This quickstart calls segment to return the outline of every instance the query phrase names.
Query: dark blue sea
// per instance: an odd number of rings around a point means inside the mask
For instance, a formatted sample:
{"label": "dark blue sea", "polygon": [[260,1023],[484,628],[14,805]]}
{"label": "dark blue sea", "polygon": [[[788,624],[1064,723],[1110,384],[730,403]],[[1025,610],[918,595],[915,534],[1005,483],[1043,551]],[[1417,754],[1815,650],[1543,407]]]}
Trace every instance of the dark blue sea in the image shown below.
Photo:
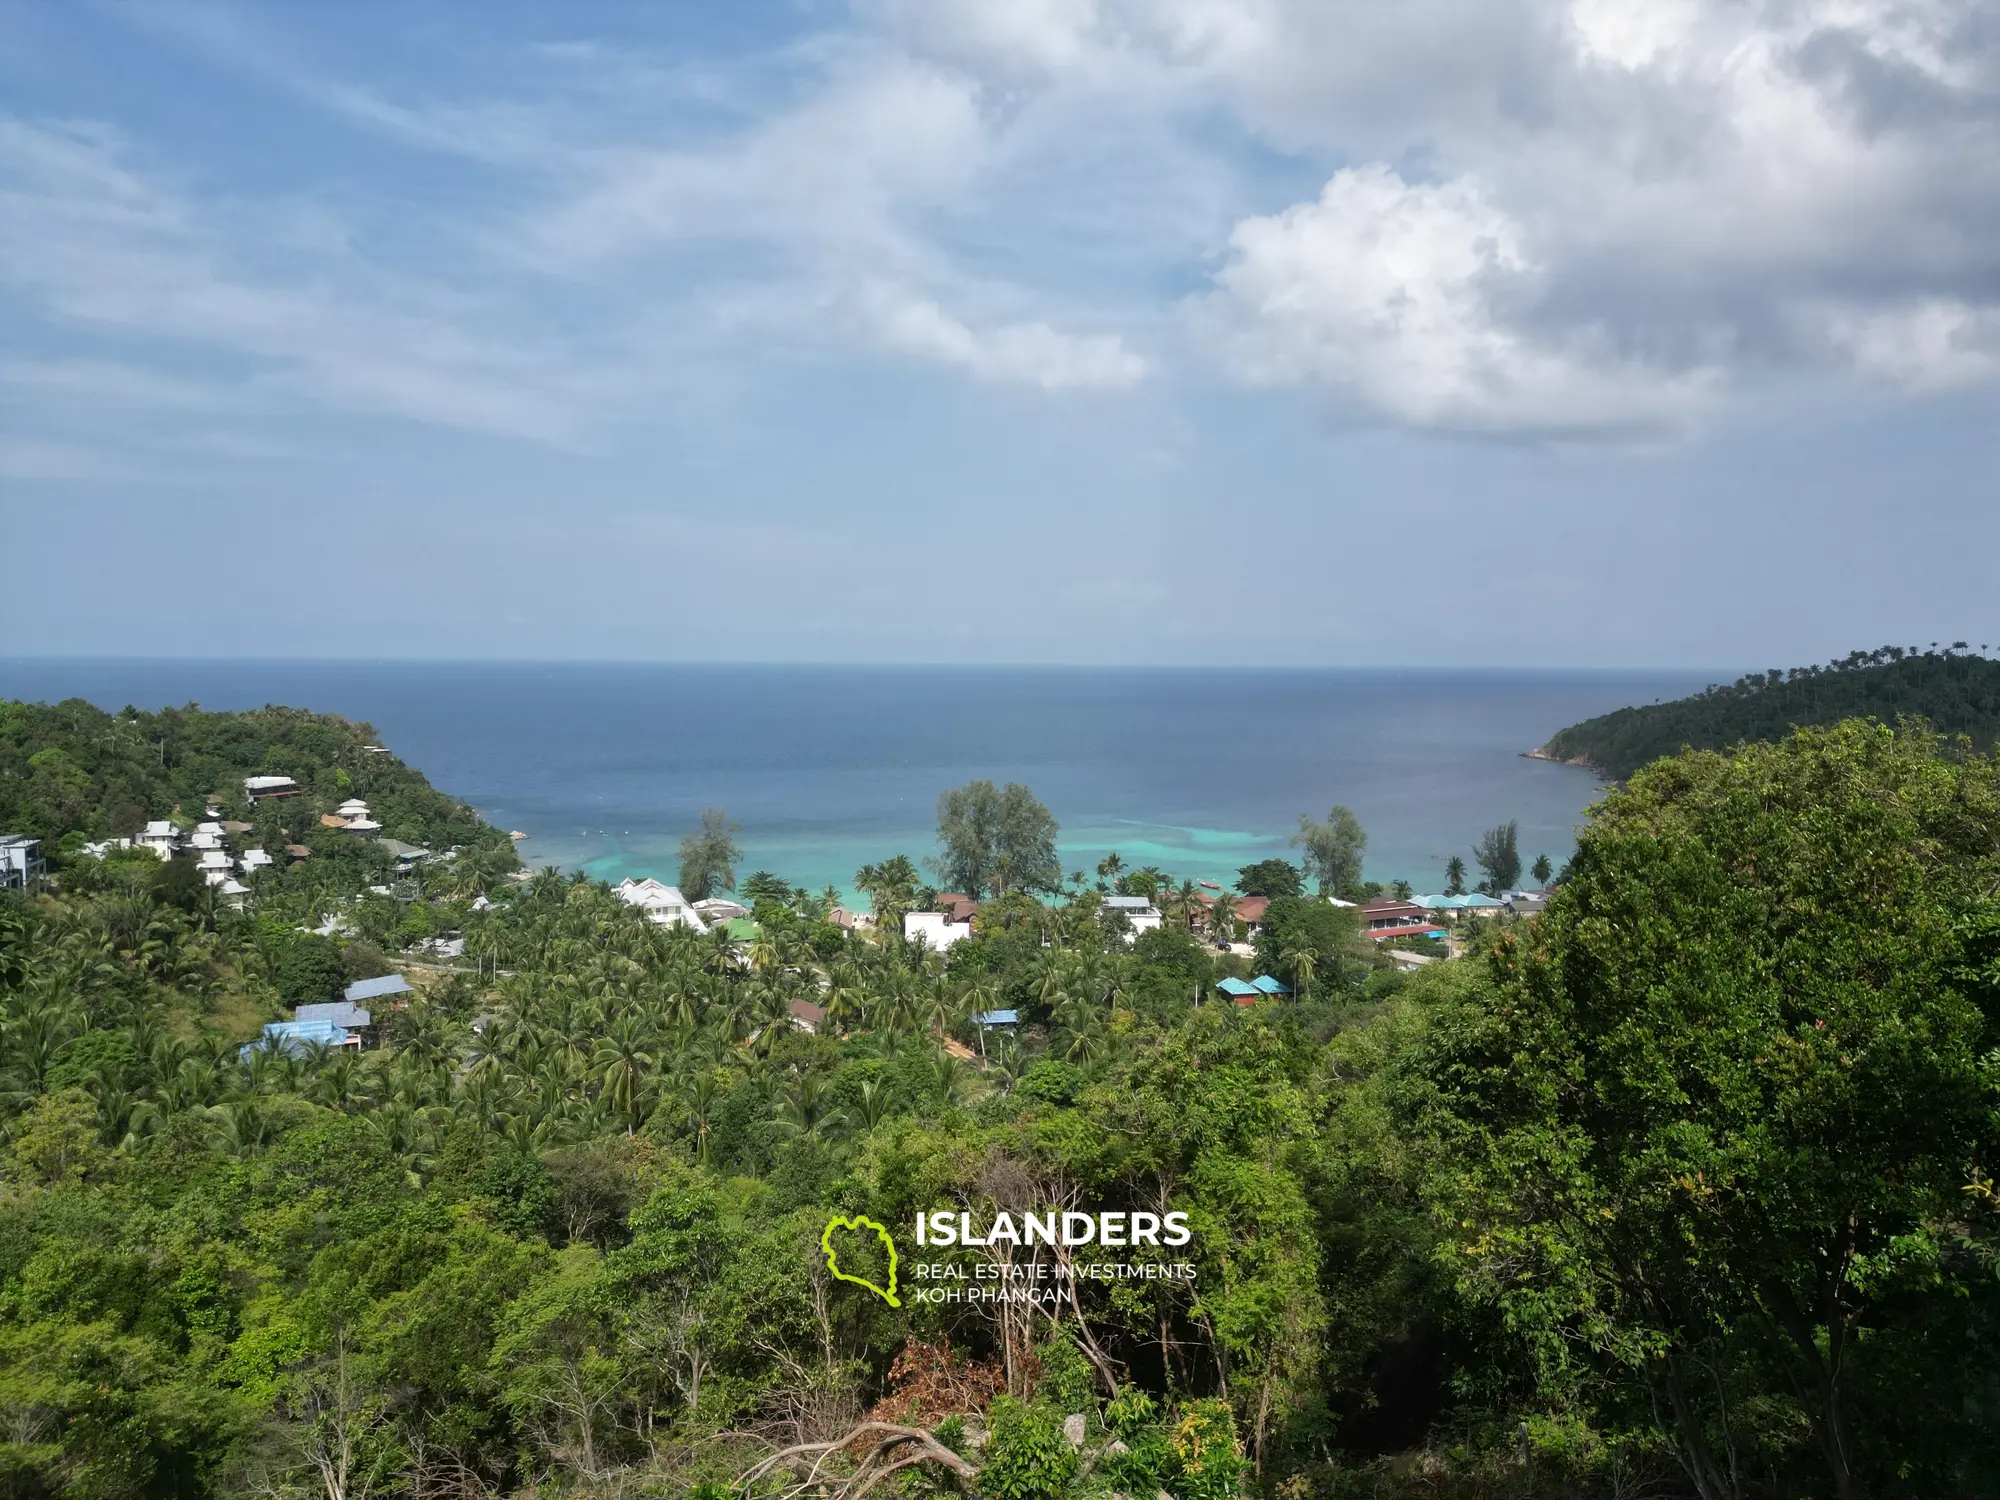
{"label": "dark blue sea", "polygon": [[1614,708],[1679,696],[1730,673],[755,666],[505,663],[0,660],[0,696],[52,701],[79,695],[108,709],[194,704],[217,710],[283,703],[368,721],[400,756],[502,827],[528,832],[523,858],[616,879],[635,873],[674,878],[676,843],[704,806],[721,805],[741,827],[742,875],[761,867],[810,886],[850,887],[857,867],[893,854],[931,855],[939,791],[979,777],[1025,782],[1058,816],[1065,868],[1089,870],[1113,848],[1127,863],[1227,885],[1240,865],[1289,850],[1299,815],[1347,803],[1369,831],[1368,875],[1438,889],[1445,861],[1494,823],[1518,819],[1524,861],[1544,851],[1559,866],[1601,784],[1590,773],[1521,756],[1564,725]]}

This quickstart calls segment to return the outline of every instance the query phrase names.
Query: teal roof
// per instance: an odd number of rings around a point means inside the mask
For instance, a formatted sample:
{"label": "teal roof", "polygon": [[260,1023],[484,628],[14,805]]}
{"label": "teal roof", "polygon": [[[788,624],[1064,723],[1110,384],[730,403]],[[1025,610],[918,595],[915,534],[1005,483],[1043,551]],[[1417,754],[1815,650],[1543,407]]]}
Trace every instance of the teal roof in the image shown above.
{"label": "teal roof", "polygon": [[1219,980],[1216,987],[1222,993],[1237,997],[1246,996],[1254,996],[1265,993],[1255,985],[1233,977]]}
{"label": "teal roof", "polygon": [[1258,993],[1269,995],[1289,994],[1291,989],[1276,978],[1267,974],[1258,976],[1250,985]]}

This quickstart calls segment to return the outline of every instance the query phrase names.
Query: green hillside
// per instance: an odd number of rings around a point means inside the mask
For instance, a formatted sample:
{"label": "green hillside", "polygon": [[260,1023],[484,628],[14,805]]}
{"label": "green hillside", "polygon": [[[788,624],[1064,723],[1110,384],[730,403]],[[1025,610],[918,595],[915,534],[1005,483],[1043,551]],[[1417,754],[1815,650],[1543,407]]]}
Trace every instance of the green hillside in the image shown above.
{"label": "green hillside", "polygon": [[[275,705],[248,712],[208,712],[193,706],[151,713],[128,708],[113,716],[79,698],[52,705],[0,699],[0,831],[39,838],[53,857],[64,839],[130,837],[149,820],[178,816],[190,824],[209,806],[252,823],[271,840],[339,848],[358,842],[349,837],[326,838],[317,818],[352,796],[364,798],[386,836],[426,847],[509,847],[505,834],[488,826],[470,807],[434,789],[421,773],[390,754],[367,749],[377,738],[372,725]],[[243,796],[243,778],[260,773],[292,776],[303,790],[300,797],[250,806]]]}
{"label": "green hillside", "polygon": [[1826,665],[1747,675],[1728,685],[1712,685],[1700,694],[1663,704],[1624,708],[1560,730],[1536,754],[1586,766],[1622,779],[1643,765],[1686,749],[1722,749],[1747,742],[1776,741],[1797,728],[1828,725],[1847,718],[1872,717],[1889,723],[1903,717],[1922,718],[1944,735],[1966,735],[1984,749],[2000,741],[2000,662],[1968,651],[1965,642],[1923,650],[1888,647],[1855,653]]}

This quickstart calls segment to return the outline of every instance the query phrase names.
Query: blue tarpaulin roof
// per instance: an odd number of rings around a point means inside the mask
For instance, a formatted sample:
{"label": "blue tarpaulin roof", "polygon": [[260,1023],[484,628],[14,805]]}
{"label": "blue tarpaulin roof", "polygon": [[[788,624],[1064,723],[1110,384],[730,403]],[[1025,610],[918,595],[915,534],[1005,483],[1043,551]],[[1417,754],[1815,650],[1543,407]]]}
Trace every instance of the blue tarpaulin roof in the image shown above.
{"label": "blue tarpaulin roof", "polygon": [[270,1022],[264,1026],[262,1038],[239,1049],[239,1056],[245,1057],[261,1048],[275,1048],[289,1053],[304,1051],[307,1046],[316,1043],[338,1046],[346,1044],[348,1034],[346,1029],[329,1021],[299,1021]]}
{"label": "blue tarpaulin roof", "polygon": [[1018,1012],[1013,1009],[997,1009],[974,1016],[974,1023],[982,1027],[1008,1025],[1015,1025],[1018,1021]]}

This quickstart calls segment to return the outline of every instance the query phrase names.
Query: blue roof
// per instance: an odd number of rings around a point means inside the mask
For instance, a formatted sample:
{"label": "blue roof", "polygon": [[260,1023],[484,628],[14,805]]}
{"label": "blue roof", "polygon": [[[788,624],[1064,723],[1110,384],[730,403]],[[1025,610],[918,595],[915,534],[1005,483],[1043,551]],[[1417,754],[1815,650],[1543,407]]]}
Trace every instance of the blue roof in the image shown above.
{"label": "blue roof", "polygon": [[975,1024],[982,1027],[1006,1025],[1014,1025],[1018,1023],[1018,1012],[1013,1009],[997,1009],[976,1015],[973,1019]]}
{"label": "blue roof", "polygon": [[1217,981],[1217,989],[1232,996],[1253,996],[1263,993],[1258,987],[1250,983],[1231,977]]}
{"label": "blue roof", "polygon": [[244,1045],[238,1055],[245,1058],[261,1048],[273,1047],[290,1053],[303,1052],[308,1045],[320,1043],[336,1046],[345,1045],[348,1034],[345,1028],[328,1021],[293,1021],[266,1023],[261,1039]]}
{"label": "blue roof", "polygon": [[398,994],[412,993],[412,987],[401,974],[393,974],[378,978],[362,980],[349,985],[343,993],[348,1003]]}
{"label": "blue roof", "polygon": [[1286,994],[1291,993],[1290,988],[1269,974],[1258,976],[1251,984],[1256,991],[1267,995]]}

